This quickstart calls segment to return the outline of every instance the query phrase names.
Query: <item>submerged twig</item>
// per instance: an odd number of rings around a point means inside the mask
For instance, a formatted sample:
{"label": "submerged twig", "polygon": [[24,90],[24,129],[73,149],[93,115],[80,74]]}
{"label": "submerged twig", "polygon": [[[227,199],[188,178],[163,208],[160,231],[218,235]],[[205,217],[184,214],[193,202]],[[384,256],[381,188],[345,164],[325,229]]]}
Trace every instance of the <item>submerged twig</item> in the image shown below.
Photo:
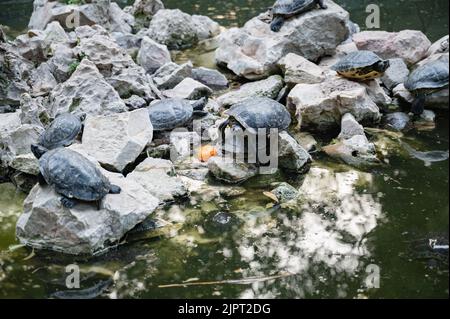
{"label": "submerged twig", "polygon": [[240,279],[235,279],[216,281],[208,281],[190,282],[186,282],[177,284],[173,284],[159,285],[158,288],[172,288],[176,287],[199,286],[211,285],[228,284],[252,284],[256,282],[261,282],[278,279],[288,277],[296,274],[285,272],[277,275],[260,277],[252,277]]}

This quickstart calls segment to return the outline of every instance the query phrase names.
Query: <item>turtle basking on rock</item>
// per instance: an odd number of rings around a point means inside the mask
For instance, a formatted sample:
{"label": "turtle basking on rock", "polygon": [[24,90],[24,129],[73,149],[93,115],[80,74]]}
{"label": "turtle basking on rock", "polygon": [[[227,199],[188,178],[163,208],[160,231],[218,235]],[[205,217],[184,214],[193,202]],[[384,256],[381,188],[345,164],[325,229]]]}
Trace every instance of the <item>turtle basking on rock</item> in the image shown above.
{"label": "turtle basking on rock", "polygon": [[70,113],[65,113],[60,115],[56,118],[39,138],[39,144],[45,148],[51,150],[60,147],[70,146],[78,136],[82,129],[82,123],[85,119],[86,115],[77,116]]}
{"label": "turtle basking on rock", "polygon": [[389,67],[391,63],[387,60],[384,60],[374,53],[370,51],[361,50],[361,51],[352,52],[348,54],[330,68],[335,71],[342,76],[353,80],[366,81],[381,77]]}
{"label": "turtle basking on rock", "polygon": [[56,192],[62,196],[61,201],[64,207],[72,208],[77,204],[77,200],[88,202],[97,202],[98,206],[100,201],[106,194],[119,194],[121,191],[120,187],[111,184],[107,178],[102,173],[90,160],[76,152],[66,148],[58,148],[53,150],[49,150],[39,145],[32,145],[31,149],[33,153],[39,160],[40,175],[39,176],[39,183],[43,185],[47,184],[53,186]]}
{"label": "turtle basking on rock", "polygon": [[324,3],[324,0],[277,0],[273,6],[271,10],[273,17],[270,27],[273,32],[277,32],[280,30],[286,19],[300,14],[308,11],[312,10],[318,6],[322,9],[327,9],[327,7]]}
{"label": "turtle basking on rock", "polygon": [[147,108],[149,113],[150,120],[153,126],[153,131],[168,131],[186,125],[194,116],[198,115],[199,116],[208,114],[203,110],[208,99],[204,98],[197,101],[191,101],[182,99],[170,98],[161,100],[151,105]]}
{"label": "turtle basking on rock", "polygon": [[427,95],[438,91],[449,86],[449,66],[448,61],[437,60],[425,64],[412,71],[405,83],[405,88],[413,94],[415,98],[411,108],[412,113],[417,116],[423,113]]}

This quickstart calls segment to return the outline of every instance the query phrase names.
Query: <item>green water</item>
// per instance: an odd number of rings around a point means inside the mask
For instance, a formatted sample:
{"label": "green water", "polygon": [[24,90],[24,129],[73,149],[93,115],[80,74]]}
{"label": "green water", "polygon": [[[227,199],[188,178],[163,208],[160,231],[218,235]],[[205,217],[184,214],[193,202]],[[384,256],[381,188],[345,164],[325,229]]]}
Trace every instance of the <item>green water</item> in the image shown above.
{"label": "green water", "polygon": [[[58,291],[65,290],[66,265],[76,263],[82,268],[81,289],[89,288],[114,276],[114,284],[98,297],[139,298],[219,298],[240,297],[263,298],[428,298],[433,297],[448,298],[448,260],[435,263],[416,258],[421,251],[413,242],[430,238],[437,234],[449,235],[448,161],[435,163],[430,166],[403,153],[388,155],[388,164],[368,170],[373,180],[371,184],[355,188],[344,203],[292,208],[274,211],[265,207],[270,202],[261,193],[271,189],[270,183],[286,180],[296,187],[301,187],[304,177],[279,175],[270,178],[262,177],[246,182],[244,194],[219,204],[208,201],[175,205],[165,211],[157,212],[157,216],[178,226],[164,236],[123,244],[105,255],[89,259],[69,257],[17,247],[14,231],[25,195],[16,191],[11,184],[0,184],[0,298],[26,297],[31,298],[46,298]],[[382,1],[382,29],[397,30],[408,28],[424,30],[433,41],[448,32],[448,1]],[[167,7],[172,8],[176,6],[185,11],[209,15],[227,26],[241,25],[248,19],[270,5],[272,1],[230,0],[225,1],[165,0]],[[435,129],[427,131],[412,131],[403,138],[422,151],[449,149],[448,114],[439,112]],[[0,24],[9,25],[12,30],[21,30],[26,26],[31,9],[31,1],[0,1]],[[216,230],[207,222],[215,211],[226,211],[232,214],[237,222],[229,229]],[[365,1],[338,1],[350,11],[354,20],[362,25],[365,18]],[[369,264],[380,267],[380,289],[365,289],[366,268]],[[352,168],[335,164],[327,158],[318,155],[313,165],[344,172]],[[168,284],[177,284],[186,281],[225,281],[217,284],[180,287],[159,287]],[[355,215],[349,224],[336,222],[336,215],[351,213]],[[227,281],[251,277],[265,280],[238,284]],[[267,281],[268,276],[281,276]]]}

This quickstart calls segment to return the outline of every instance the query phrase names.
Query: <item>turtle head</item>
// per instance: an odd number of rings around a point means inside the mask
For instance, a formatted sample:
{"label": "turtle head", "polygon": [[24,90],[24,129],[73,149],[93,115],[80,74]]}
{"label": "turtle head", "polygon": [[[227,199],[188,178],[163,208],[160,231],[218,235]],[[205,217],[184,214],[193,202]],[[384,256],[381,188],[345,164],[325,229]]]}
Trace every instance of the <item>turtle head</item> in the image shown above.
{"label": "turtle head", "polygon": [[83,113],[79,115],[79,118],[81,122],[84,122],[87,116],[87,114],[85,113]]}
{"label": "turtle head", "polygon": [[380,61],[375,67],[377,72],[378,71],[380,73],[384,73],[390,66],[390,61],[388,60],[383,60],[385,61]]}
{"label": "turtle head", "polygon": [[49,150],[44,147],[40,145],[34,144],[31,145],[31,150],[34,155],[37,159],[39,159]]}

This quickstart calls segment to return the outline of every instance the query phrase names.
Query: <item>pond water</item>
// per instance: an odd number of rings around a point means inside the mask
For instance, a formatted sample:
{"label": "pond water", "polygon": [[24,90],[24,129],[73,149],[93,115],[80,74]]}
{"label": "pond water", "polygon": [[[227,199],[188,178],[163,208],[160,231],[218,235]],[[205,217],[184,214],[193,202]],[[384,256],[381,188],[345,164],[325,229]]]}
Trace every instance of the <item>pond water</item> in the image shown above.
{"label": "pond water", "polygon": [[[269,200],[261,193],[272,190],[271,182],[287,181],[298,188],[305,182],[304,176],[295,177],[282,175],[252,179],[243,186],[245,194],[231,198],[225,203],[201,201],[179,204],[158,212],[157,217],[172,224],[164,233],[148,234],[146,239],[127,242],[104,255],[88,259],[63,256],[46,252],[34,252],[19,245],[15,238],[15,223],[22,210],[22,205],[26,195],[17,191],[12,184],[0,184],[0,298],[18,298],[73,297],[74,292],[65,292],[66,266],[75,263],[81,267],[81,290],[75,293],[75,297],[150,298],[228,298],[232,297],[271,298],[408,298],[429,297],[448,298],[448,258],[427,255],[424,243],[438,235],[448,238],[449,210],[448,160],[428,166],[404,152],[391,152],[384,165],[367,170],[366,182],[349,189],[338,189],[346,195],[340,200],[323,199],[320,204],[303,201],[296,206],[276,210],[267,207]],[[448,32],[448,0],[378,1],[382,6],[382,30],[398,30],[408,28],[423,30],[433,41]],[[242,25],[245,21],[271,5],[272,1],[239,0],[165,0],[167,7],[208,15],[226,26]],[[449,150],[448,113],[438,113],[435,129],[409,131],[402,139],[422,151]],[[31,1],[0,1],[0,23],[16,31],[25,29],[31,10]],[[356,172],[347,166],[339,165],[327,158],[315,155],[312,170],[320,167],[328,170],[331,175],[340,174],[351,177]],[[365,5],[373,1],[337,1],[351,12],[353,19],[362,25],[365,18]],[[236,220],[230,228],[219,228],[208,222],[215,213],[226,211]],[[370,270],[380,270],[379,288],[366,288],[365,283]],[[387,140],[397,148],[402,148],[388,136]],[[184,282],[186,286],[165,286]],[[325,138],[320,142],[327,143],[329,139]]]}

